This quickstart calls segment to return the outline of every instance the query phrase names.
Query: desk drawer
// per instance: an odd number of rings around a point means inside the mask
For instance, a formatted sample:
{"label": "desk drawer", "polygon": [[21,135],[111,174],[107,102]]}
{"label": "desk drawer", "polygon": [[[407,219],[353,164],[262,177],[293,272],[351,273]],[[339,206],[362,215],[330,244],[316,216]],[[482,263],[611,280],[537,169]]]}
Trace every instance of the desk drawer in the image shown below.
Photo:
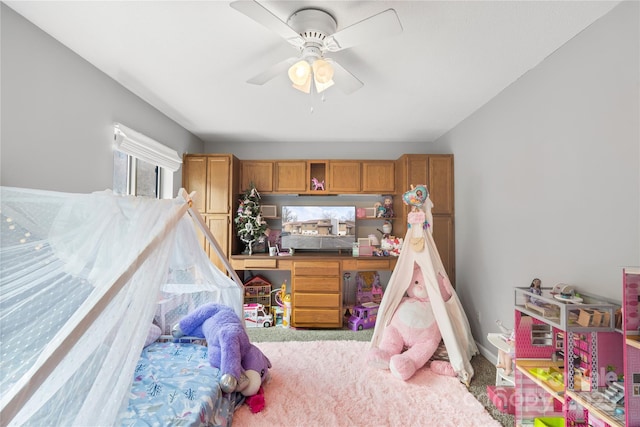
{"label": "desk drawer", "polygon": [[293,263],[292,276],[333,276],[340,277],[340,261],[296,261]]}
{"label": "desk drawer", "polygon": [[336,308],[337,309],[293,309],[292,314],[292,325],[295,327],[320,327],[333,328],[342,327],[342,317],[340,309]]}
{"label": "desk drawer", "polygon": [[296,292],[341,292],[341,281],[339,277],[327,277],[319,276],[321,277],[303,276],[292,276],[292,291],[295,295]]}
{"label": "desk drawer", "polygon": [[366,260],[359,259],[343,260],[343,270],[392,270],[393,268],[391,260],[387,259],[377,259],[374,258]]}
{"label": "desk drawer", "polygon": [[293,307],[296,309],[304,307],[317,308],[330,308],[334,309],[340,307],[340,302],[341,298],[340,294],[311,293],[306,293],[298,292],[293,294]]}
{"label": "desk drawer", "polygon": [[277,268],[277,258],[256,258],[254,259],[244,259],[244,269],[259,268]]}

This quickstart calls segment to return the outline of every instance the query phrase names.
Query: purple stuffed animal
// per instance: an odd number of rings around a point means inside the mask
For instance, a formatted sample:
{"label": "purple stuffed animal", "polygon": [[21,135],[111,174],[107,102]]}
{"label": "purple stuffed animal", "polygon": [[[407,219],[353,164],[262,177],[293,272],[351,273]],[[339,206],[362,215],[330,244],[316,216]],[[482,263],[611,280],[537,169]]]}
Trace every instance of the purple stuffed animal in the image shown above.
{"label": "purple stuffed animal", "polygon": [[208,345],[208,356],[211,366],[219,368],[221,372],[220,384],[223,391],[227,393],[239,390],[244,396],[252,396],[256,394],[262,384],[268,377],[268,369],[272,367],[269,359],[255,346],[249,342],[249,338],[240,319],[232,308],[221,304],[209,303],[198,308],[180,320],[174,327],[172,331],[174,337],[191,336],[205,338]]}

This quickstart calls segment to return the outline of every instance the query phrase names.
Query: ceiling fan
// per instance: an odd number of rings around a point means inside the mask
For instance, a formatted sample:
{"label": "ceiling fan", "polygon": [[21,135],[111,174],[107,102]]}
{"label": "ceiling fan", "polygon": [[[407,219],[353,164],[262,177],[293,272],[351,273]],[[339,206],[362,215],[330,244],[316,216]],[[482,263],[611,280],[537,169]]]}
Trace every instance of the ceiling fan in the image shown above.
{"label": "ceiling fan", "polygon": [[402,32],[402,26],[394,9],[388,9],[338,31],[336,19],[327,11],[317,8],[304,8],[295,12],[284,22],[255,0],[239,0],[231,2],[231,7],[273,31],[299,50],[299,55],[285,59],[250,79],[248,83],[262,85],[286,71],[295,88],[309,94],[314,83],[316,92],[320,93],[335,84],[347,95],[364,86],[362,82],[333,59],[325,56],[326,52],[336,52]]}

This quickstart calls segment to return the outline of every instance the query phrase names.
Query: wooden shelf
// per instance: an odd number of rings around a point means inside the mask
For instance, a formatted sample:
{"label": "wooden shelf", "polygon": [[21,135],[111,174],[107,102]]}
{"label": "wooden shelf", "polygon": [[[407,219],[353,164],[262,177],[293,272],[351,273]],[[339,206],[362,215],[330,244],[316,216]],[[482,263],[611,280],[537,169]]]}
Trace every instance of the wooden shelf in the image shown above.
{"label": "wooden shelf", "polygon": [[555,362],[551,360],[543,359],[521,359],[516,361],[516,368],[535,383],[542,388],[554,398],[561,403],[564,404],[564,395],[563,397],[564,384],[562,384],[562,390],[560,391],[554,389],[551,382],[545,381],[532,374],[529,370],[536,368],[542,368],[544,369],[554,367],[561,371],[562,362]]}
{"label": "wooden shelf", "polygon": [[631,336],[627,335],[626,338],[626,344],[637,349],[640,349],[640,336],[634,335],[636,336]]}
{"label": "wooden shelf", "polygon": [[624,413],[618,418],[614,413],[616,405],[608,401],[601,392],[580,392],[572,390],[567,390],[566,392],[569,397],[588,410],[590,415],[593,415],[600,420],[605,422],[612,427],[625,427]]}

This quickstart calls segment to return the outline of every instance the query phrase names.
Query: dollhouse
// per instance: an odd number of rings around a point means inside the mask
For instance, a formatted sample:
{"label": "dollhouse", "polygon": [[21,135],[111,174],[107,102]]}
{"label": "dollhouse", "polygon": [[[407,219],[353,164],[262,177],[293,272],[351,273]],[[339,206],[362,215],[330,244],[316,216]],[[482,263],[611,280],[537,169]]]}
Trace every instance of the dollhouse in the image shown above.
{"label": "dollhouse", "polygon": [[640,427],[640,352],[638,324],[634,321],[638,316],[638,288],[640,284],[640,269],[631,268],[623,271],[624,300],[622,305],[604,298],[577,292],[569,294],[554,292],[554,289],[542,289],[542,295],[533,294],[529,288],[515,288],[515,417],[516,425],[536,425],[537,420],[569,426]]}

